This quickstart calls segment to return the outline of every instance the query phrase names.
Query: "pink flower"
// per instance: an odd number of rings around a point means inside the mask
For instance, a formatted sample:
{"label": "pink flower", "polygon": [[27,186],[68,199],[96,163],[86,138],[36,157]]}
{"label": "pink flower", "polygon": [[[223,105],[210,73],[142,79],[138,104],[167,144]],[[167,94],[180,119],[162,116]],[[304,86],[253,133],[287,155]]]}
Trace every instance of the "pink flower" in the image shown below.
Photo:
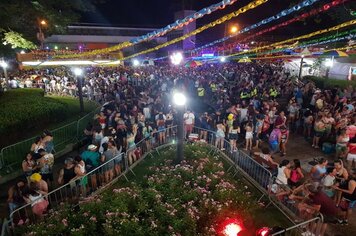
{"label": "pink flower", "polygon": [[89,220],[96,222],[97,220],[95,216],[93,216],[89,218],[91,219]]}
{"label": "pink flower", "polygon": [[64,219],[63,218],[62,223],[64,226],[68,226],[68,224],[67,219]]}

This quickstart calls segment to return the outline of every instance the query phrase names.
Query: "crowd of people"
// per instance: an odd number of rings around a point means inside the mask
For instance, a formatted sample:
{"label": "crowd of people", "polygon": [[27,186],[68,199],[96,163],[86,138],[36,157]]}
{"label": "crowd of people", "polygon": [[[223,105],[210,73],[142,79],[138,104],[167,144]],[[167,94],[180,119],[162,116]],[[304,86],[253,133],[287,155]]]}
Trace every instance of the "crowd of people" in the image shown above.
{"label": "crowd of people", "polygon": [[[331,90],[319,90],[311,81],[301,81],[290,77],[289,72],[283,69],[283,63],[242,63],[207,64],[193,68],[163,66],[102,68],[92,67],[85,69],[83,86],[87,98],[101,102],[103,106],[100,112],[84,131],[86,136],[86,150],[78,156],[66,159],[64,168],[60,170],[58,184],[64,184],[78,179],[77,184],[82,186],[82,193],[96,190],[100,184],[108,183],[121,172],[122,158],[112,160],[123,152],[127,152],[127,161],[130,166],[140,158],[141,149],[135,145],[146,137],[145,149],[149,150],[156,145],[165,143],[166,138],[176,133],[165,130],[177,123],[177,113],[171,98],[174,91],[184,91],[190,102],[183,117],[186,139],[192,134],[194,125],[201,128],[198,134],[199,139],[208,141],[210,132],[214,133],[214,143],[217,148],[235,153],[239,149],[252,154],[275,173],[276,184],[280,186],[276,192],[279,196],[286,197],[300,208],[300,216],[311,215],[318,211],[327,215],[334,212],[329,202],[338,209],[343,209],[346,213],[341,222],[346,225],[348,215],[356,203],[355,176],[352,170],[356,160],[356,125],[355,104],[356,90],[351,87],[343,89],[336,87]],[[53,180],[47,167],[51,165],[50,134],[46,133],[33,144],[23,163],[24,174],[29,178],[29,185],[40,197],[44,190],[31,184],[32,175],[39,173],[48,188]],[[299,134],[304,136],[313,148],[322,148],[325,153],[334,145],[336,149],[333,166],[328,165],[327,160],[321,159],[308,174],[302,171],[300,160],[289,161],[287,146],[291,134]],[[71,71],[63,68],[24,71],[18,77],[25,81],[35,74],[41,80],[47,79],[46,91],[60,91],[69,84],[73,87],[69,93],[73,96],[77,94],[74,78]],[[89,179],[80,177],[109,161],[100,175],[92,174]],[[224,139],[228,139],[231,145],[224,145]],[[25,201],[32,198],[23,194]],[[90,184],[90,191],[84,187]],[[311,211],[309,207],[315,207],[315,211]],[[20,189],[21,185],[13,188]]]}

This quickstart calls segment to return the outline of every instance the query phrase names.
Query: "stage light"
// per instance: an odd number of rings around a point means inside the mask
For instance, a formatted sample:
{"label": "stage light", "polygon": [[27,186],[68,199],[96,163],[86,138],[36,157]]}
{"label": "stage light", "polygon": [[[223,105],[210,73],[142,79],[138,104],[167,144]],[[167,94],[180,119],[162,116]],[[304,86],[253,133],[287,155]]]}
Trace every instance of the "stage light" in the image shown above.
{"label": "stage light", "polygon": [[58,46],[54,46],[54,49],[57,50],[58,50]]}
{"label": "stage light", "polygon": [[132,62],[134,67],[136,67],[140,65],[140,62],[136,59],[135,58]]}
{"label": "stage light", "polygon": [[226,57],[221,57],[220,60],[220,62],[225,62],[226,61]]}
{"label": "stage light", "polygon": [[181,106],[185,105],[186,101],[186,98],[184,94],[182,93],[175,93],[173,96],[173,100],[176,105]]}
{"label": "stage light", "polygon": [[173,65],[177,65],[181,64],[181,63],[183,60],[183,54],[180,52],[176,52],[174,53],[170,56],[171,62]]}

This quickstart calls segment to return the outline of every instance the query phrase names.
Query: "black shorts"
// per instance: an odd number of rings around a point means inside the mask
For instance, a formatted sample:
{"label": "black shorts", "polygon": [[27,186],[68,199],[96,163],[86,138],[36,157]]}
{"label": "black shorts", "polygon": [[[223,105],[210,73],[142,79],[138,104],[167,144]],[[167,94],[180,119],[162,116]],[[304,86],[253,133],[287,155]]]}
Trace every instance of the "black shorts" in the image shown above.
{"label": "black shorts", "polygon": [[48,180],[52,182],[54,180],[53,175],[53,173],[48,173],[50,174],[41,174],[42,179],[46,181],[48,181]]}
{"label": "black shorts", "polygon": [[229,133],[229,139],[232,140],[238,140],[238,134],[233,133]]}

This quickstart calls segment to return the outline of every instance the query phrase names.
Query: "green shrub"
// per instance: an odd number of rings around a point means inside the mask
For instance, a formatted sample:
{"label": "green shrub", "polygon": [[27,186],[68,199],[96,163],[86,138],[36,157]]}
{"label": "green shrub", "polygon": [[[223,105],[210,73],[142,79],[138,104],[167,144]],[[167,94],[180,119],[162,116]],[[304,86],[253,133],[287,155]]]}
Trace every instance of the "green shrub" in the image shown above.
{"label": "green shrub", "polygon": [[[76,114],[79,114],[79,103],[77,99],[65,97],[45,97],[42,89],[17,89],[15,90],[11,90],[1,95],[0,100],[0,135],[3,136],[15,132],[20,132],[24,133],[28,130],[37,127],[43,126],[43,124],[51,124],[62,121]],[[92,110],[96,105],[93,103],[86,103],[86,110]]]}
{"label": "green shrub", "polygon": [[313,81],[318,88],[323,89],[332,89],[336,87],[338,87],[342,89],[344,89],[351,85],[354,88],[356,88],[356,81],[341,80],[329,78],[313,76],[305,76],[302,78]]}
{"label": "green shrub", "polygon": [[[258,210],[264,211],[262,225],[275,224],[275,218],[257,202],[258,196],[254,194],[254,189],[242,179],[237,176],[233,176],[226,172],[227,166],[216,157],[208,154],[210,150],[207,146],[193,145],[187,145],[185,149],[185,160],[179,165],[174,165],[171,158],[175,156],[176,151],[173,147],[160,151],[160,155],[156,155],[151,159],[146,159],[141,165],[133,170],[138,174],[132,177],[133,182],[126,182],[120,183],[98,196],[88,198],[75,209],[68,206],[60,209],[53,209],[51,214],[41,223],[18,228],[18,234],[39,235],[107,235],[148,236],[171,235],[191,236],[200,235],[218,235],[224,223],[232,220],[240,225],[249,233],[255,232],[257,228],[262,226],[254,218]],[[281,220],[276,224],[289,225],[285,221]]]}

